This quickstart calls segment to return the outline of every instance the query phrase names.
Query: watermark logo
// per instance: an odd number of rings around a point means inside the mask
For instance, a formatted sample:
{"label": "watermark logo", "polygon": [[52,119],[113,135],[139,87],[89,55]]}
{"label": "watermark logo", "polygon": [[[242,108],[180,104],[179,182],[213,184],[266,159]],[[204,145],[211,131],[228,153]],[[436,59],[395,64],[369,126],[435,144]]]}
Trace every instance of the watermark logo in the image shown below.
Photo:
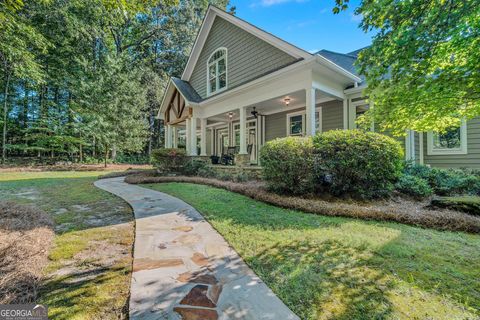
{"label": "watermark logo", "polygon": [[4,305],[0,304],[0,320],[48,320],[48,310],[46,306],[34,304],[18,304]]}

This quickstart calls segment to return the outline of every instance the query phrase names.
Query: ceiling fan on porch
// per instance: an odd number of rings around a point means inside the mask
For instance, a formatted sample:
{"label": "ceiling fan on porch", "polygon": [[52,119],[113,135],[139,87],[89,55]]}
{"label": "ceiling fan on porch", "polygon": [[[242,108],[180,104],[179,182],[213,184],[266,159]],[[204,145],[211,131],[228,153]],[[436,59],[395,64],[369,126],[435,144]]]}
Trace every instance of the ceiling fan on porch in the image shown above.
{"label": "ceiling fan on porch", "polygon": [[253,111],[252,109],[251,114],[256,120],[260,114],[261,117],[262,113],[261,115],[257,110],[256,112],[256,107],[253,107]]}

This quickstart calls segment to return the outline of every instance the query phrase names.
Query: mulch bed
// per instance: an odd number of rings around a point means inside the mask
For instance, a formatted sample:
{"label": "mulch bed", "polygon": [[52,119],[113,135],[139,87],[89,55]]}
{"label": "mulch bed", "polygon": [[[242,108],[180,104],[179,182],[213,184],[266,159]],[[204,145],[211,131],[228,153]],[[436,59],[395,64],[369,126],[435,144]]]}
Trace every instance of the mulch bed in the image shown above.
{"label": "mulch bed", "polygon": [[330,201],[314,198],[305,198],[280,195],[267,191],[262,183],[256,182],[241,183],[228,181],[224,181],[208,178],[180,176],[154,176],[150,174],[134,174],[126,177],[125,181],[132,184],[159,183],[177,182],[202,184],[224,189],[244,195],[256,200],[284,208],[298,210],[310,213],[332,216],[339,216],[373,220],[390,221],[440,230],[459,231],[474,233],[480,233],[480,217],[473,216],[465,213],[451,210],[435,209],[427,208],[428,202],[419,202],[398,197],[394,199],[371,202],[364,202],[346,201],[338,199]]}
{"label": "mulch bed", "polygon": [[42,276],[42,269],[47,264],[48,252],[54,236],[52,220],[46,213],[39,209],[28,206],[16,204],[12,202],[0,202],[0,304],[11,304],[34,303],[37,299],[38,289]]}

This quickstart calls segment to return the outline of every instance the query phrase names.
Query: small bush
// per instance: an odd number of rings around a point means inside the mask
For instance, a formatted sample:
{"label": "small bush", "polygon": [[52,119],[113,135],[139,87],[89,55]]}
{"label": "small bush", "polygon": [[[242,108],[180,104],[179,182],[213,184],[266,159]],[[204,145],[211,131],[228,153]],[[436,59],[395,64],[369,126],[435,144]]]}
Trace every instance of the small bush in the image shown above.
{"label": "small bush", "polygon": [[182,173],[188,176],[213,177],[215,176],[215,171],[210,167],[208,165],[205,161],[192,159],[194,160],[188,161],[187,161],[183,169]]}
{"label": "small bush", "polygon": [[162,173],[178,173],[184,171],[184,167],[188,160],[188,158],[184,149],[172,148],[164,148],[158,149],[152,151],[151,157],[151,161],[153,165],[157,167],[158,171]]}
{"label": "small bush", "polygon": [[419,177],[411,175],[402,175],[396,185],[396,190],[407,195],[420,199],[433,195],[433,190],[429,185],[427,181]]}
{"label": "small bush", "polygon": [[433,190],[435,194],[442,196],[469,194],[475,195],[476,194],[480,194],[480,176],[476,175],[474,171],[470,171],[457,169],[450,169],[432,168],[422,165],[409,165],[405,171],[406,173],[426,180]]}
{"label": "small bush", "polygon": [[313,164],[314,162],[312,138],[287,137],[277,139],[267,142],[261,150],[260,155],[263,171],[263,176],[268,188],[273,191],[280,193],[297,194],[306,194],[314,191],[314,180]]}
{"label": "small bush", "polygon": [[393,139],[382,134],[357,130],[333,130],[325,133],[316,135],[313,139],[314,148],[317,157],[315,168],[317,175],[324,175],[330,177],[328,188],[331,194],[336,195],[348,194],[354,197],[363,198],[370,198],[381,197],[389,195],[401,174],[403,166],[403,152],[399,143]]}

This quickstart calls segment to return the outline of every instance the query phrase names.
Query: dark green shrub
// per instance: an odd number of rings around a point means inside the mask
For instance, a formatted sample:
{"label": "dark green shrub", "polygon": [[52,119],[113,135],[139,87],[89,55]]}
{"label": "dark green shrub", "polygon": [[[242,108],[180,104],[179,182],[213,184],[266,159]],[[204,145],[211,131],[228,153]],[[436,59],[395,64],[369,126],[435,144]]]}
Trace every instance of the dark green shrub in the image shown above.
{"label": "dark green shrub", "polygon": [[263,177],[269,189],[276,192],[294,194],[306,194],[314,191],[314,175],[313,168],[314,160],[312,138],[288,137],[273,140],[266,143],[261,150],[260,157],[263,169]]}
{"label": "dark green shrub", "polygon": [[427,181],[417,176],[411,175],[406,174],[401,176],[398,182],[396,183],[395,188],[400,192],[405,194],[419,199],[427,197],[432,195],[433,191]]}
{"label": "dark green shrub", "polygon": [[116,163],[127,164],[148,164],[150,161],[148,155],[144,154],[136,154],[138,153],[132,154],[127,154],[121,153],[119,154],[118,154],[115,160]]}
{"label": "dark green shrub", "polygon": [[194,159],[190,161],[187,161],[183,169],[182,173],[188,176],[213,177],[215,176],[215,171],[210,167],[208,165],[205,161],[196,159]]}
{"label": "dark green shrub", "polygon": [[316,135],[313,140],[316,157],[315,171],[317,175],[325,175],[329,184],[328,189],[334,195],[342,195],[347,194],[359,198],[370,198],[381,197],[389,195],[401,174],[403,166],[403,152],[399,143],[393,139],[382,134],[357,130],[333,130],[325,133]]}
{"label": "dark green shrub", "polygon": [[450,169],[432,168],[422,165],[408,165],[405,170],[406,174],[414,175],[427,181],[435,194],[443,196],[463,194],[480,194],[480,176],[477,176],[474,171],[455,169]]}
{"label": "dark green shrub", "polygon": [[151,157],[151,161],[153,165],[157,167],[158,171],[162,173],[179,173],[183,171],[184,167],[188,160],[188,158],[184,149],[172,148],[164,148],[158,149],[152,151]]}

